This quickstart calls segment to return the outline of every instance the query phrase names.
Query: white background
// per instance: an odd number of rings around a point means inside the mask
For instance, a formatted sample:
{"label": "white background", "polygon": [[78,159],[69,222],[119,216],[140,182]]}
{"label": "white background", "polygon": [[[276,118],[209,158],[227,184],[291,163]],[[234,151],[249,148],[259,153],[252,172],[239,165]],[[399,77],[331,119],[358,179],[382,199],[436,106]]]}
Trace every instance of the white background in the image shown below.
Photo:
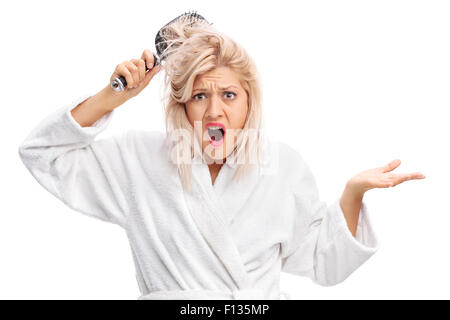
{"label": "white background", "polygon": [[[340,196],[346,181],[359,171],[384,165],[397,157],[403,162],[394,172],[423,172],[427,179],[406,182],[393,188],[371,190],[364,196],[381,245],[378,252],[341,284],[331,287],[320,287],[306,278],[284,274],[280,285],[296,299],[413,299],[450,298],[450,263],[448,245],[450,241],[450,216],[447,202],[449,181],[448,120],[450,73],[450,4],[444,1],[182,1],[25,1],[3,2],[0,6],[1,54],[1,137],[2,141],[0,237],[0,299],[136,299],[139,295],[131,253],[125,233],[119,227],[83,215],[70,209],[40,186],[22,164],[16,148],[37,123],[48,114],[85,93],[94,94],[106,85],[116,65],[125,60],[139,58],[145,47],[154,50],[154,37],[158,29],[178,15],[189,10],[197,10],[218,28],[244,46],[257,63],[262,78],[264,99],[264,118],[268,134],[291,145],[302,154],[314,173],[323,199],[330,203]],[[116,110],[114,121],[98,138],[108,137],[128,129],[164,130],[161,96],[162,78],[159,74],[141,94]]]}

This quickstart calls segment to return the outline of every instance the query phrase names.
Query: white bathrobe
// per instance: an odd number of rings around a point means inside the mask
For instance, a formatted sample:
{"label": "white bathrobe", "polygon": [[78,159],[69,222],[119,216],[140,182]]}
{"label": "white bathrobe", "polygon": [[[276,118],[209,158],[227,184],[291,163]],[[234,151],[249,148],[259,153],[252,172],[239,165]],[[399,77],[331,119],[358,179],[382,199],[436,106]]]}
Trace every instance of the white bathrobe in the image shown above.
{"label": "white bathrobe", "polygon": [[263,174],[255,167],[245,179],[237,183],[231,180],[236,165],[232,163],[223,165],[213,185],[206,163],[193,164],[193,194],[184,193],[175,164],[169,160],[164,132],[131,130],[107,139],[94,138],[109,125],[114,111],[110,112],[89,127],[81,127],[71,115],[71,110],[91,95],[84,95],[49,115],[36,126],[19,147],[19,154],[23,162],[34,177],[45,189],[76,211],[123,227],[128,236],[136,269],[136,276],[141,293],[140,299],[281,299],[279,286],[281,271],[308,277],[318,284],[326,286],[337,284],[345,279],[377,250],[377,241],[369,220],[366,204],[362,203],[355,239],[348,229],[338,199],[330,206],[319,200],[315,180],[308,166],[298,152],[282,142],[270,142],[270,163],[277,163],[276,170],[268,170]]}

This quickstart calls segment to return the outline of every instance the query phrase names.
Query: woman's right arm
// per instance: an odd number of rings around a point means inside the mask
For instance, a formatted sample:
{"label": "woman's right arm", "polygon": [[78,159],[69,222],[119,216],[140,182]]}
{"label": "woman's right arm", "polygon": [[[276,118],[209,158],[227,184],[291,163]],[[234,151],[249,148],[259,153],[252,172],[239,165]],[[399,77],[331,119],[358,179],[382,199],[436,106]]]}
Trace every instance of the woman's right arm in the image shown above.
{"label": "woman's right arm", "polygon": [[89,101],[92,97],[85,100],[83,97],[50,114],[35,127],[19,147],[19,154],[25,166],[40,185],[71,208],[82,213],[110,222],[123,225],[127,212],[124,186],[127,182],[124,173],[125,167],[124,156],[126,152],[126,132],[119,136],[94,141],[95,137],[107,127],[112,118],[114,110],[106,113],[89,126],[82,127],[71,115],[71,111],[84,102]]}
{"label": "woman's right arm", "polygon": [[[153,68],[154,58],[153,54],[147,48],[142,54],[141,59],[133,59],[129,61],[125,61],[118,65],[110,78],[110,83],[118,76],[123,75],[127,82],[127,88],[122,92],[117,92],[113,90],[109,84],[97,94],[83,102],[71,111],[73,117],[82,127],[89,126],[107,113],[113,110],[124,103],[131,98],[137,95],[148,85],[151,80],[161,69],[161,64]],[[147,73],[145,69],[146,64],[149,70]]]}
{"label": "woman's right arm", "polygon": [[[110,122],[115,108],[134,95],[139,88],[144,89],[143,82],[136,82],[137,88],[131,88],[119,93],[113,92],[108,86],[95,95],[91,96],[84,96],[57,110],[45,118],[32,130],[19,147],[19,154],[24,164],[33,176],[44,188],[73,209],[99,219],[124,226],[128,210],[128,203],[127,198],[129,193],[128,184],[129,175],[126,165],[130,156],[127,150],[127,132],[107,139],[95,140],[96,136],[106,128]],[[133,79],[127,79],[127,83],[132,83]],[[149,72],[158,73],[155,68]]]}
{"label": "woman's right arm", "polygon": [[71,110],[71,114],[75,121],[79,123],[81,127],[88,127],[97,121],[106,114],[112,111],[121,104],[120,100],[112,94],[114,92],[109,85],[95,95],[90,97]]}

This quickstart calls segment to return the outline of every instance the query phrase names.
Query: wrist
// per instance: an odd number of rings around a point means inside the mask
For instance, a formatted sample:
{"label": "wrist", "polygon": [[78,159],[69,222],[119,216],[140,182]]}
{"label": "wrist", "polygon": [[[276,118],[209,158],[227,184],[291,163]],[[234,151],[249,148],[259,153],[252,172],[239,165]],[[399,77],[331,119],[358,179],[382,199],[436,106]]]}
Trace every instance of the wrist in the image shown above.
{"label": "wrist", "polygon": [[98,95],[98,100],[103,102],[102,105],[105,111],[105,113],[109,112],[113,110],[125,102],[122,94],[113,90],[110,85],[108,85],[102,89],[97,95]]}
{"label": "wrist", "polygon": [[345,188],[344,193],[348,199],[350,199],[353,201],[361,201],[365,193],[365,192],[364,188],[362,188],[355,183],[353,181],[349,180],[346,185]]}

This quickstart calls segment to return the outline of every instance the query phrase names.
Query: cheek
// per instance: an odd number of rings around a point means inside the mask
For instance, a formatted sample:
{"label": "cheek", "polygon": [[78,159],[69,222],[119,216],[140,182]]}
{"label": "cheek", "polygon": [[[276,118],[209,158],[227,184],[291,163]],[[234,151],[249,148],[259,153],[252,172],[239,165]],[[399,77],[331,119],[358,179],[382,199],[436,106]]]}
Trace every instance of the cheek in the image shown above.
{"label": "cheek", "polygon": [[187,117],[191,125],[194,126],[194,121],[202,121],[203,114],[199,108],[195,108],[187,104],[185,108]]}
{"label": "cheek", "polygon": [[248,111],[248,104],[246,99],[239,104],[235,110],[234,117],[236,126],[240,127],[241,128],[244,126]]}

